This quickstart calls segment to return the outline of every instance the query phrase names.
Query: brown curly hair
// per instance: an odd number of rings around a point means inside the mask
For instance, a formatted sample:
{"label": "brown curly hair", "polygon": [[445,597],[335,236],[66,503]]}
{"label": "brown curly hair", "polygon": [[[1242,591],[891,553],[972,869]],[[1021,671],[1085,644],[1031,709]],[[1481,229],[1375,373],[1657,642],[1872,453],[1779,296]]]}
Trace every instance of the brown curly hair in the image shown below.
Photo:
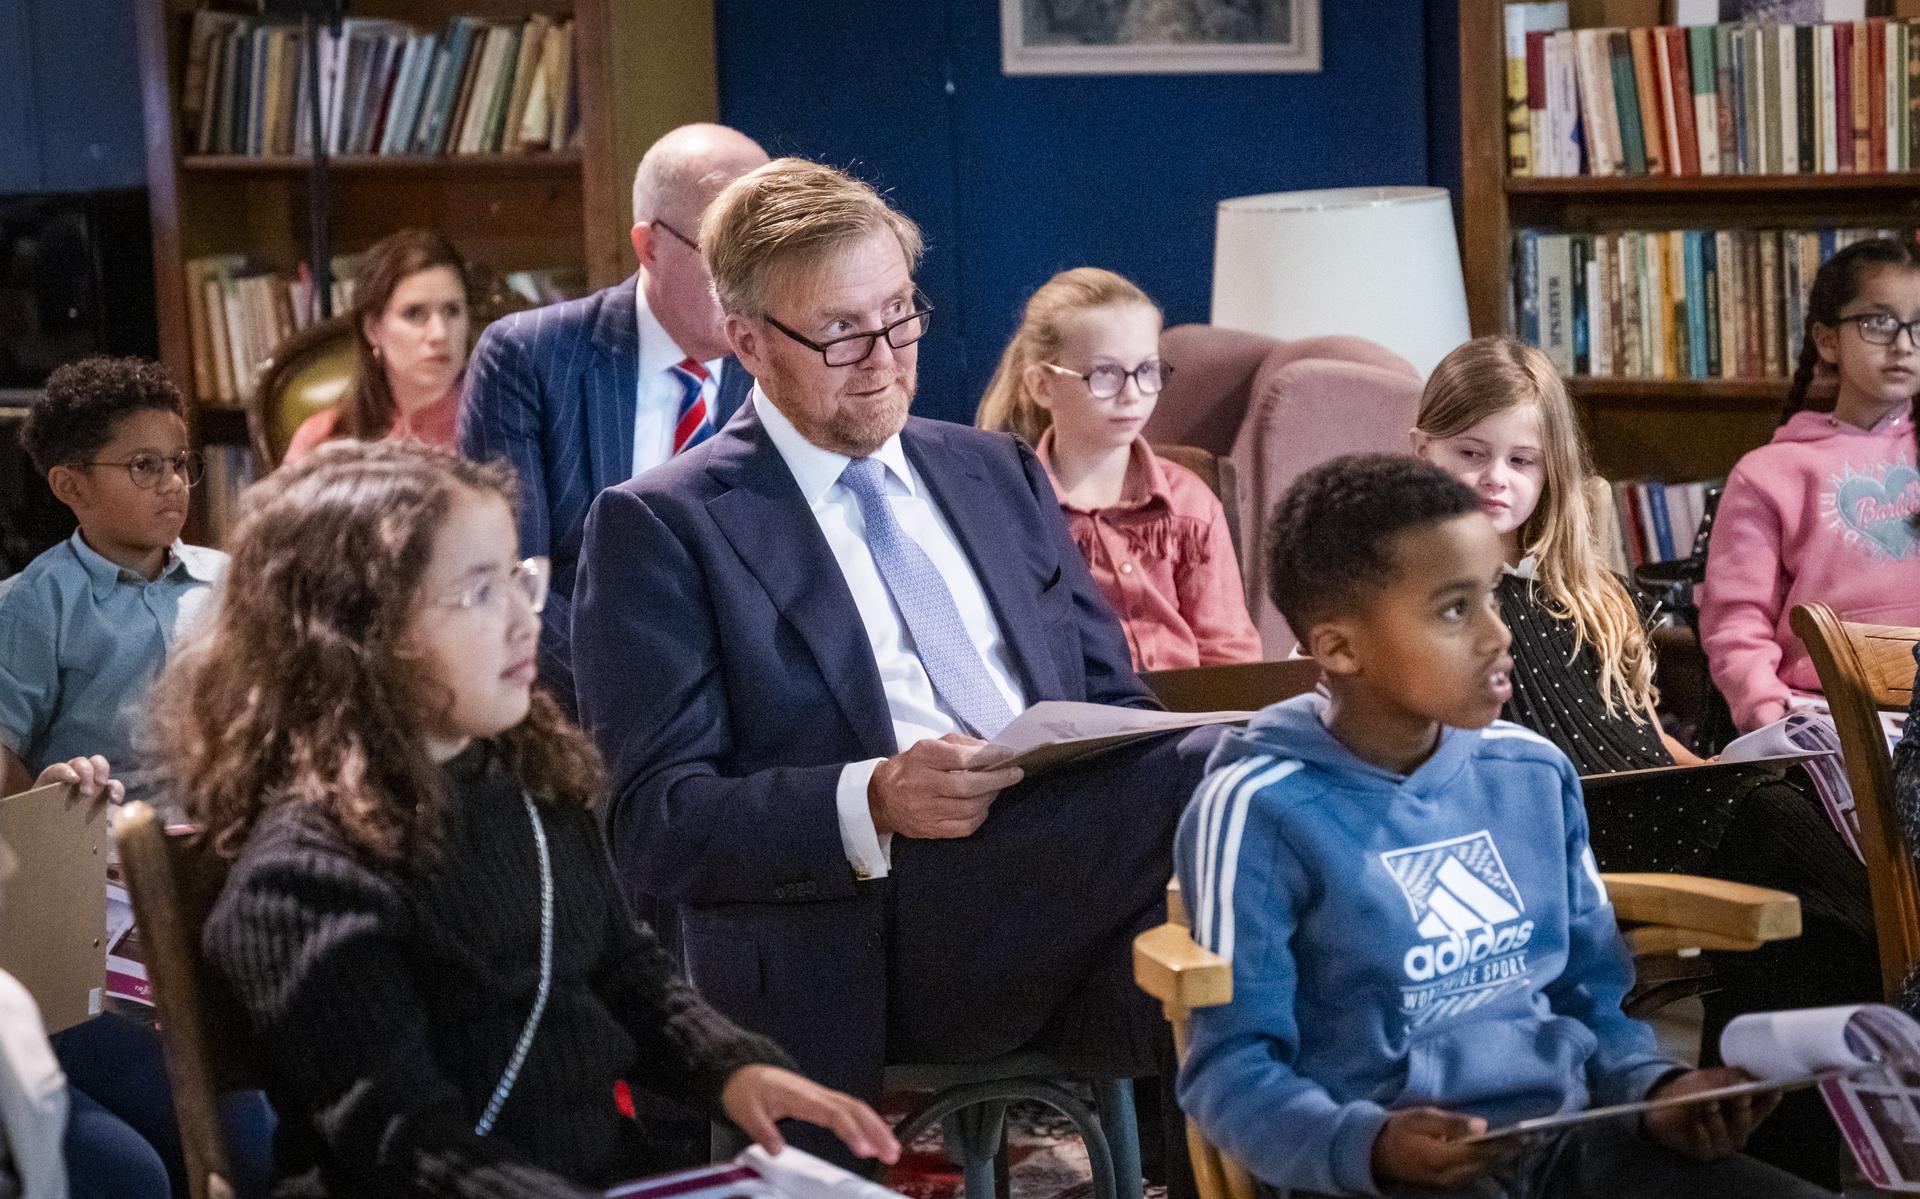
{"label": "brown curly hair", "polygon": [[[443,450],[397,442],[332,442],[250,489],[232,539],[232,555],[211,629],[174,656],[156,689],[153,712],[159,765],[216,853],[235,856],[266,809],[280,803],[310,804],[326,814],[355,848],[383,866],[426,865],[440,852],[450,797],[427,750],[426,716],[450,699],[437,684],[421,682],[420,660],[408,650],[407,633],[438,531],[462,491],[497,496],[512,509],[517,499],[513,476],[503,465],[472,463]],[[492,740],[507,768],[539,803],[591,807],[601,793],[603,774],[593,747],[538,688],[526,719]]]}

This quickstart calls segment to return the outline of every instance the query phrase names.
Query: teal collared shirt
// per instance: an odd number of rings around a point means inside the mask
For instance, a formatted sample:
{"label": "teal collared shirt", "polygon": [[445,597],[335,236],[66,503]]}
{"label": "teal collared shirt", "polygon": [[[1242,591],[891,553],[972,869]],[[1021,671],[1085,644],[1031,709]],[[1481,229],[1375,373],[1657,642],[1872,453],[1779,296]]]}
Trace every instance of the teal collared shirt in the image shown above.
{"label": "teal collared shirt", "polygon": [[78,533],[40,555],[18,574],[0,582],[0,739],[36,776],[47,764],[93,753],[104,755],[133,798],[143,779],[136,749],[143,698],[178,636],[204,614],[227,561],[224,553],[175,541],[161,575],[150,581],[115,564],[91,549]]}

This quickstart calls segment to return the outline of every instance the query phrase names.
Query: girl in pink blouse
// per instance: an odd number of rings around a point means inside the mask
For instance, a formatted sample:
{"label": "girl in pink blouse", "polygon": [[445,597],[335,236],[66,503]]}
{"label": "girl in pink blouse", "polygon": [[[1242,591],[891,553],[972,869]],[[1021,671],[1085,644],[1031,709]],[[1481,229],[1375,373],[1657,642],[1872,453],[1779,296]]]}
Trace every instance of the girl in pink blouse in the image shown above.
{"label": "girl in pink blouse", "polygon": [[1033,445],[1054,486],[1070,530],[1103,593],[1124,626],[1136,669],[1155,670],[1260,660],[1261,645],[1246,608],[1242,578],[1220,504],[1197,475],[1154,454],[1141,434],[1170,368],[1159,359],[1160,311],[1140,289],[1114,272],[1080,267],[1054,276],[1031,298],[978,411],[979,427],[1012,431]]}

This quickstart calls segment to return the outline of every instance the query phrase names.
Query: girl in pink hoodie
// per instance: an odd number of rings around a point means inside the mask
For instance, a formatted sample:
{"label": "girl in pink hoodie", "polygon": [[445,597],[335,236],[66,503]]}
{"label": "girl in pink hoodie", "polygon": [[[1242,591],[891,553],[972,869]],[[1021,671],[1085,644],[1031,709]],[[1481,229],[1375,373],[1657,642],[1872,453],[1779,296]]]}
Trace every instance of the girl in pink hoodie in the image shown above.
{"label": "girl in pink hoodie", "polygon": [[[1877,239],[1848,245],[1820,268],[1807,299],[1807,335],[1791,390],[1786,418],[1768,445],[1745,454],[1729,477],[1712,534],[1701,609],[1702,634],[1712,673],[1742,731],[1783,717],[1797,695],[1818,694],[1819,682],[1805,648],[1788,626],[1795,604],[1824,602],[1845,619],[1895,625],[1920,625],[1920,470],[1916,469],[1913,399],[1920,390],[1920,246],[1909,240]],[[1835,387],[1831,412],[1805,409],[1816,381]]]}

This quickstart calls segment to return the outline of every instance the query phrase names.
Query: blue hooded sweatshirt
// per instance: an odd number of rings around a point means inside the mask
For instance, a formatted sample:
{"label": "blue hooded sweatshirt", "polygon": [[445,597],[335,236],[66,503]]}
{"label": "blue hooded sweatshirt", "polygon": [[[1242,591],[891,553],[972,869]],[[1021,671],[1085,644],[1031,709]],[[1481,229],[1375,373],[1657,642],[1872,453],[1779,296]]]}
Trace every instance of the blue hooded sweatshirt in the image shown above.
{"label": "blue hooded sweatshirt", "polygon": [[1371,1148],[1389,1109],[1428,1105],[1484,1117],[1492,1124],[1640,1098],[1677,1064],[1659,1054],[1651,1029],[1620,1009],[1633,972],[1589,846],[1581,789],[1570,761],[1544,738],[1504,721],[1482,730],[1444,729],[1435,753],[1407,777],[1361,761],[1326,731],[1324,697],[1306,695],[1263,710],[1246,729],[1224,737],[1180,826],[1174,857],[1196,940],[1233,963],[1233,1002],[1193,1012],[1190,1051],[1178,1083],[1181,1104],[1211,1140],[1273,1186],[1335,1194],[1379,1195],[1371,1168]]}

